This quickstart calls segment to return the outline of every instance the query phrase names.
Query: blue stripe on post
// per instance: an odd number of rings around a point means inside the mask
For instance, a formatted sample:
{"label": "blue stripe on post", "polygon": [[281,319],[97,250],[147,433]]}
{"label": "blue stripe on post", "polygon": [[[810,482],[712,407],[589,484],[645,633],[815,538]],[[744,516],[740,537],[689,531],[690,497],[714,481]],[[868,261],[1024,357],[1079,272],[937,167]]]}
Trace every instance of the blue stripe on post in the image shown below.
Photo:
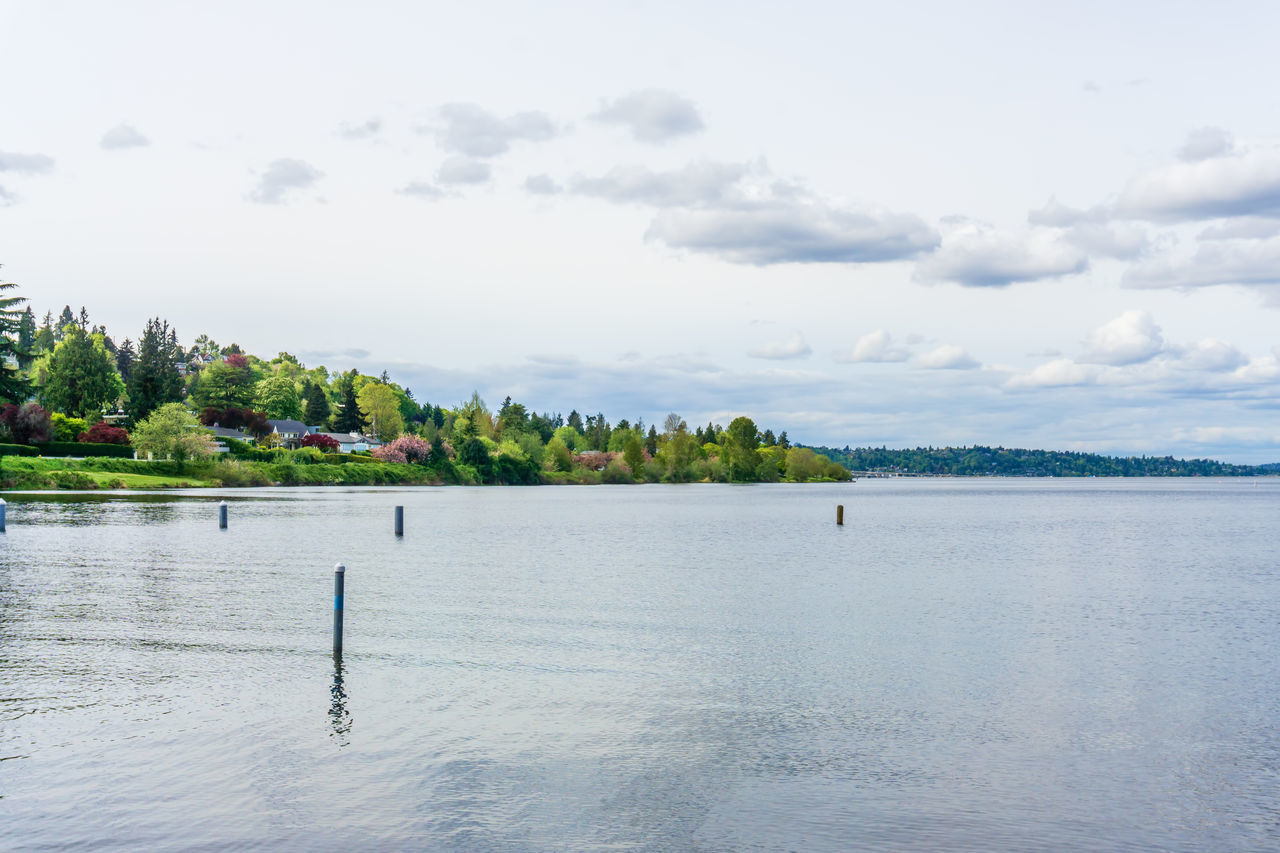
{"label": "blue stripe on post", "polygon": [[340,595],[335,595],[334,602],[334,610],[343,610],[343,600],[344,596]]}

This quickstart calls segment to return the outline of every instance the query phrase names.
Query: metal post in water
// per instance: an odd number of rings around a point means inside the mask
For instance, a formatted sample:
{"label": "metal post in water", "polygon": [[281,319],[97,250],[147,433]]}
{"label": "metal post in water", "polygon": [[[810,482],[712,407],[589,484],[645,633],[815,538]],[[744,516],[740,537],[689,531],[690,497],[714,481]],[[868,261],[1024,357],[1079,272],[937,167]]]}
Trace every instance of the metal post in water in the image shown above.
{"label": "metal post in water", "polygon": [[0,532],[5,532],[6,528],[6,519],[7,503],[4,499],[0,498]]}
{"label": "metal post in water", "polygon": [[838,505],[836,515],[836,522],[838,526],[843,526],[844,509],[843,505]]}
{"label": "metal post in water", "polygon": [[340,655],[342,651],[343,623],[344,583],[345,566],[340,563],[335,565],[334,606],[333,649],[334,655]]}
{"label": "metal post in water", "polygon": [[224,499],[220,504],[219,509],[219,529],[227,529],[228,525],[228,507],[227,503]]}
{"label": "metal post in water", "polygon": [[404,536],[404,506],[395,506],[395,521],[394,528],[396,537]]}

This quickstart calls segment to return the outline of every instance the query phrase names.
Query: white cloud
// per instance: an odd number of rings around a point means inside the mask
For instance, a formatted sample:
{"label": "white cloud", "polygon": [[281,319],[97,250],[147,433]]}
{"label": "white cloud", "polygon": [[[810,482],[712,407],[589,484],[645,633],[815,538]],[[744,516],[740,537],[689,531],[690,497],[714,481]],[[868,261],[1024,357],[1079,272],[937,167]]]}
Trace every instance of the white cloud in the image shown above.
{"label": "white cloud", "polygon": [[571,191],[577,194],[606,200],[616,203],[639,203],[658,207],[681,206],[702,206],[742,202],[743,196],[738,182],[752,172],[748,164],[722,163],[702,160],[694,162],[676,170],[655,172],[642,165],[621,165],[596,178],[578,177],[571,182]]}
{"label": "white cloud", "polygon": [[31,174],[46,173],[52,171],[55,164],[53,158],[40,154],[32,154],[0,151],[0,172],[11,172],[19,174]]}
{"label": "white cloud", "polygon": [[449,185],[469,185],[485,183],[489,181],[491,174],[490,166],[483,161],[462,157],[452,157],[443,162],[437,173],[437,180],[440,184]]}
{"label": "white cloud", "polygon": [[424,129],[433,131],[439,144],[445,149],[473,157],[493,157],[507,152],[514,141],[546,141],[556,136],[557,130],[549,116],[539,111],[528,111],[501,118],[473,103],[451,103],[438,110],[439,123]]}
{"label": "white cloud", "polygon": [[1229,240],[1238,239],[1266,239],[1280,235],[1280,220],[1257,217],[1241,217],[1214,224],[1204,229],[1196,235],[1199,241]]}
{"label": "white cloud", "polygon": [[448,195],[443,189],[431,183],[416,181],[405,185],[396,192],[399,194],[411,196],[430,201],[440,200],[444,198]]}
{"label": "white cloud", "polygon": [[130,124],[122,123],[107,131],[102,137],[99,144],[101,148],[108,150],[150,146],[150,140]]}
{"label": "white cloud", "polygon": [[929,369],[968,370],[977,368],[981,365],[976,359],[972,358],[964,348],[957,345],[942,345],[920,356],[915,363],[918,368]]}
{"label": "white cloud", "polygon": [[906,361],[910,355],[908,350],[894,345],[891,335],[883,330],[877,330],[861,336],[850,351],[837,353],[834,360],[840,363],[889,363]]}
{"label": "white cloud", "polygon": [[1086,350],[1078,360],[1082,363],[1111,365],[1115,366],[1133,364],[1150,360],[1164,348],[1164,342],[1160,330],[1149,313],[1141,310],[1131,310],[1095,330],[1088,340]]}
{"label": "white cloud", "polygon": [[1280,236],[1265,240],[1215,240],[1201,243],[1192,257],[1165,257],[1153,259],[1129,268],[1121,279],[1124,287],[1141,289],[1170,288],[1178,289],[1230,284],[1252,286],[1280,285]]}
{"label": "white cloud", "polygon": [[704,125],[696,107],[691,100],[670,91],[650,89],[631,93],[603,105],[600,111],[590,117],[599,122],[627,125],[636,140],[649,143],[662,143],[677,137],[693,134],[703,129]]}
{"label": "white cloud", "polygon": [[1085,252],[1090,256],[1108,257],[1126,260],[1133,259],[1143,254],[1149,248],[1150,240],[1146,229],[1131,223],[1081,223],[1066,229],[1062,236],[1065,241]]}
{"label": "white cloud", "polygon": [[1230,133],[1220,128],[1212,127],[1203,127],[1191,132],[1178,153],[1180,159],[1187,162],[1194,162],[1221,156],[1231,153],[1234,149],[1234,141]]}
{"label": "white cloud", "polygon": [[343,138],[349,140],[361,140],[376,137],[381,131],[383,122],[380,118],[374,117],[360,123],[345,122],[339,127],[338,134]]}
{"label": "white cloud", "polygon": [[945,235],[941,247],[917,263],[916,279],[927,282],[952,282],[968,287],[1003,287],[1018,282],[1027,282],[1080,273],[1088,268],[1088,257],[1078,248],[1064,241],[1056,231],[1034,230],[1028,233],[1015,234],[968,223]]}
{"label": "white cloud", "polygon": [[524,189],[531,194],[540,195],[554,195],[562,192],[562,187],[558,184],[547,174],[540,174],[527,177],[524,183]]}
{"label": "white cloud", "polygon": [[1117,214],[1128,217],[1173,222],[1253,215],[1258,216],[1280,216],[1280,148],[1273,146],[1255,147],[1233,156],[1216,156],[1194,161],[1171,164],[1136,177],[1123,191],[1116,205]]}
{"label": "white cloud", "polygon": [[1088,223],[1101,224],[1110,220],[1110,211],[1102,204],[1086,210],[1069,207],[1058,202],[1056,197],[1051,197],[1044,207],[1029,212],[1027,218],[1029,224],[1050,227],[1068,227]]}
{"label": "white cloud", "polygon": [[287,195],[294,191],[312,187],[324,174],[307,163],[295,159],[281,158],[270,163],[259,179],[258,186],[248,195],[251,201],[262,204],[279,204],[284,202]]}
{"label": "white cloud", "polygon": [[748,351],[748,355],[753,358],[779,360],[804,359],[811,355],[812,350],[800,332],[796,332],[786,342],[770,342],[761,347],[755,348]]}
{"label": "white cloud", "polygon": [[1095,366],[1078,364],[1066,358],[1054,360],[1039,366],[1028,373],[1013,376],[1004,385],[1010,389],[1028,389],[1087,385],[1096,383],[1102,369]]}
{"label": "white cloud", "polygon": [[1224,372],[1234,370],[1248,363],[1248,357],[1233,345],[1213,338],[1206,338],[1190,349],[1183,352],[1175,364],[1179,369],[1212,372]]}

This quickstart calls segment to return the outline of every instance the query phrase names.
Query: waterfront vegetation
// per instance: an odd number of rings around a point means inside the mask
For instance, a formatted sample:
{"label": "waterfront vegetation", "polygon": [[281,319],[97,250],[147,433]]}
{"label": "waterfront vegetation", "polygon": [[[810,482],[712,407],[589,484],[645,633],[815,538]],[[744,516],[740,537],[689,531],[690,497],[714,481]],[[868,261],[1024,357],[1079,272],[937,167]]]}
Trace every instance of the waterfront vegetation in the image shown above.
{"label": "waterfront vegetation", "polygon": [[[692,428],[674,412],[659,425],[624,419],[611,423],[604,414],[536,412],[507,397],[495,412],[477,394],[451,407],[422,401],[384,372],[379,376],[307,366],[285,351],[267,360],[199,334],[189,347],[163,318],[148,319],[136,346],[129,338],[117,343],[103,326],[91,323],[87,309],[47,312],[42,320],[4,285],[0,294],[0,443],[0,488],[140,488],[198,486],[444,484],[600,484],[718,482],[831,482],[851,479],[847,469],[812,450],[792,446],[785,431],[760,430],[749,416]],[[373,451],[339,453],[342,436],[358,438]],[[294,439],[277,427],[285,421],[307,425],[311,432]],[[212,426],[239,432],[213,438]]]}

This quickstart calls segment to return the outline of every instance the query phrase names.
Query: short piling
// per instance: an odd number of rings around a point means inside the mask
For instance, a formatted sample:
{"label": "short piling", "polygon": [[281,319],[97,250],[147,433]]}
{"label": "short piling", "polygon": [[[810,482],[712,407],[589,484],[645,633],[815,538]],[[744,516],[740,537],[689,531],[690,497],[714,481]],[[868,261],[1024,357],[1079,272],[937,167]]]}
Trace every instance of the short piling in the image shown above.
{"label": "short piling", "polygon": [[335,566],[334,599],[333,648],[334,655],[341,655],[342,651],[343,629],[344,587],[345,566],[340,563]]}
{"label": "short piling", "polygon": [[404,535],[404,506],[396,506],[394,518],[395,518],[394,527],[395,536],[400,537]]}
{"label": "short piling", "polygon": [[219,511],[219,529],[228,529],[228,503],[224,500],[220,502]]}
{"label": "short piling", "polygon": [[843,505],[838,505],[836,511],[836,522],[838,526],[842,526],[844,522],[844,509]]}
{"label": "short piling", "polygon": [[4,499],[0,498],[0,534],[6,531],[6,525],[7,503]]}

